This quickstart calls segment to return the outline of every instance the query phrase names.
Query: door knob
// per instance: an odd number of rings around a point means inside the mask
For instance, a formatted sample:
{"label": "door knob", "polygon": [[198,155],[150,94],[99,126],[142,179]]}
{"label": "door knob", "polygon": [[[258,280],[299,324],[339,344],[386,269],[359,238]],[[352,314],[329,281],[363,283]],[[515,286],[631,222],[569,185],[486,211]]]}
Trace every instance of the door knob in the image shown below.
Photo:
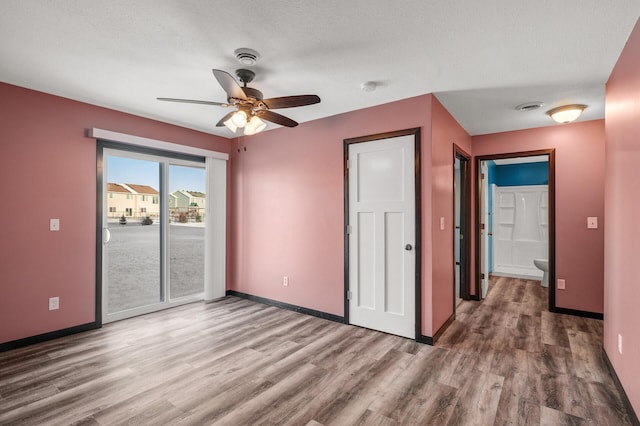
{"label": "door knob", "polygon": [[405,246],[405,250],[410,251],[412,250],[412,245],[410,244],[406,244]]}

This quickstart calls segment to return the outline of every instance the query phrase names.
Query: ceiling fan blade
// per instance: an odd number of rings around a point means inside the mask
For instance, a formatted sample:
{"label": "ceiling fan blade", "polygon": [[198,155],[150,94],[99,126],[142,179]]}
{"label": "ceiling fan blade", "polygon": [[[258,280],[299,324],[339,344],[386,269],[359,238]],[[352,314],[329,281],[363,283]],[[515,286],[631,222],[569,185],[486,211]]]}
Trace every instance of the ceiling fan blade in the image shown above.
{"label": "ceiling fan blade", "polygon": [[212,69],[213,73],[218,82],[225,91],[230,98],[247,99],[246,95],[239,84],[237,82],[234,77],[225,71],[216,69]]}
{"label": "ceiling fan blade", "polygon": [[263,119],[283,126],[290,127],[294,127],[298,125],[296,121],[277,113],[267,110],[261,110],[256,112],[256,115]]}
{"label": "ceiling fan blade", "polygon": [[211,105],[227,107],[230,106],[226,103],[223,103],[211,101],[195,100],[188,99],[170,98],[162,98],[160,97],[156,100],[174,102],[187,103],[202,104],[207,105]]}
{"label": "ceiling fan blade", "polygon": [[322,100],[316,95],[300,95],[296,96],[288,96],[266,99],[262,101],[271,109],[288,108],[309,105],[318,103]]}
{"label": "ceiling fan blade", "polygon": [[217,124],[216,123],[216,127],[220,127],[224,126],[224,122],[231,118],[231,116],[237,111],[231,111],[221,118]]}

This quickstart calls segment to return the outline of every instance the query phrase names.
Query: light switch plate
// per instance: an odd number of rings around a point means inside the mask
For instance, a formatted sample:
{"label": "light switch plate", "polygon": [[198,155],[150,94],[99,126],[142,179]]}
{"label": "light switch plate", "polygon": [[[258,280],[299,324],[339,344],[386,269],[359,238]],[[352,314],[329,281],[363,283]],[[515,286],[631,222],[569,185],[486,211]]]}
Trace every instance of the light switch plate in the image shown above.
{"label": "light switch plate", "polygon": [[596,217],[588,217],[587,220],[587,228],[590,229],[598,229],[598,218]]}
{"label": "light switch plate", "polygon": [[445,228],[445,219],[444,217],[440,217],[440,230],[444,230]]}
{"label": "light switch plate", "polygon": [[52,218],[51,220],[50,218],[50,231],[59,231],[60,229],[60,220],[56,218]]}
{"label": "light switch plate", "polygon": [[58,310],[59,308],[59,297],[53,297],[49,298],[49,310]]}

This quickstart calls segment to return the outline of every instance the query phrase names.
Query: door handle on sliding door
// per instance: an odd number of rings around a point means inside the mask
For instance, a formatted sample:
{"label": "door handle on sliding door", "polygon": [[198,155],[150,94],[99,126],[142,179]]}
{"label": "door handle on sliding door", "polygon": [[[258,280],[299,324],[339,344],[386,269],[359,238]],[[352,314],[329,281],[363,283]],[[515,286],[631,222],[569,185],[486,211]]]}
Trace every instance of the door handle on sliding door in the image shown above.
{"label": "door handle on sliding door", "polygon": [[110,241],[111,237],[111,233],[109,229],[105,227],[104,229],[103,227],[103,244],[107,244]]}

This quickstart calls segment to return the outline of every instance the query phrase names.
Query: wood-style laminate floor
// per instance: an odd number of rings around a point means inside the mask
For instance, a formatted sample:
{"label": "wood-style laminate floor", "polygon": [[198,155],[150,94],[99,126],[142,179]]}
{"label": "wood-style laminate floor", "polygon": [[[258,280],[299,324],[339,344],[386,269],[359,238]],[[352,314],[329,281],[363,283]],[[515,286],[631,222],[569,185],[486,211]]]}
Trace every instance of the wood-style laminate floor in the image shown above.
{"label": "wood-style laminate floor", "polygon": [[457,319],[433,347],[399,337],[315,318],[233,297],[207,304],[198,303],[111,324],[96,330],[0,354],[0,424],[155,425],[234,425],[275,424],[304,425],[423,425],[563,425],[623,425],[632,423],[601,357],[602,321],[547,313],[546,292],[536,281],[497,279],[484,302],[464,302],[458,307]]}

